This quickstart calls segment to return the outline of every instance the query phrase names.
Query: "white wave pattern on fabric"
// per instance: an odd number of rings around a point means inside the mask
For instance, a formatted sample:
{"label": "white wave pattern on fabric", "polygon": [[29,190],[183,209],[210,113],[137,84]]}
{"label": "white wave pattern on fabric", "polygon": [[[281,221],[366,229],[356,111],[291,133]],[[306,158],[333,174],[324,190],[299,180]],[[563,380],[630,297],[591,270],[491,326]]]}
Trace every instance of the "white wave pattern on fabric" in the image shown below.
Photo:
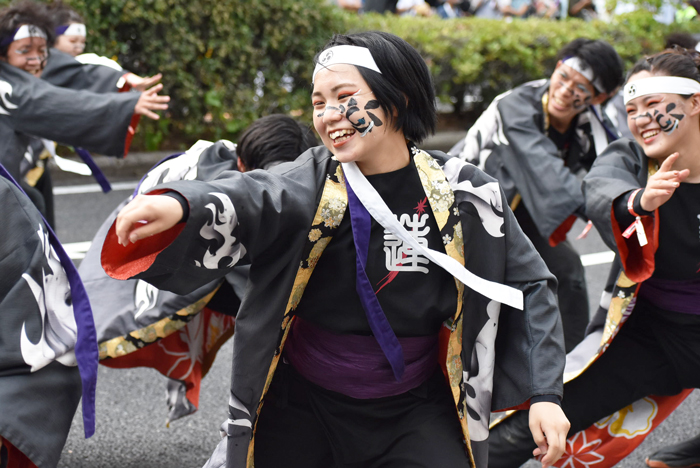
{"label": "white wave pattern on fabric", "polygon": [[470,129],[467,134],[464,140],[464,147],[458,157],[461,159],[477,165],[482,169],[493,150],[493,146],[505,145],[509,145],[509,142],[505,136],[503,129],[503,125],[501,116],[497,106],[498,102],[504,97],[511,93],[511,90],[496,97],[493,101]]}
{"label": "white wave pattern on fabric", "polygon": [[342,163],[344,174],[361,202],[375,220],[387,230],[391,232],[408,245],[444,269],[472,290],[488,298],[508,305],[521,311],[524,307],[522,291],[506,285],[484,279],[473,274],[464,266],[451,257],[441,252],[425,248],[416,241],[396,219],[395,215],[389,209],[376,191],[363,175],[355,163]]}
{"label": "white wave pattern on fabric", "polygon": [[[490,301],[486,308],[489,319],[478,334],[473,351],[472,362],[477,361],[477,372],[471,376],[467,370],[463,372],[464,382],[472,388],[475,392],[466,392],[466,405],[479,415],[480,420],[473,419],[471,411],[467,411],[469,434],[471,441],[483,441],[487,439],[489,434],[489,416],[491,409],[492,383],[495,366],[495,342],[500,314],[501,304],[495,301]],[[474,399],[469,394],[475,394]]]}
{"label": "white wave pattern on fabric", "polygon": [[20,350],[25,363],[31,367],[31,371],[35,372],[55,360],[66,366],[73,366],[77,365],[75,358],[74,349],[77,339],[77,325],[75,321],[70,294],[70,288],[67,276],[54,249],[50,244],[48,234],[43,230],[43,226],[39,226],[37,233],[42,241],[41,245],[50,270],[48,274],[46,270],[42,268],[42,284],[38,284],[31,276],[25,273],[21,276],[26,281],[32,292],[39,308],[41,324],[41,335],[39,341],[34,344],[27,336],[27,321],[23,323],[20,339]]}
{"label": "white wave pattern on fabric", "polygon": [[137,281],[134,291],[134,305],[136,312],[134,315],[134,319],[138,319],[142,314],[154,308],[157,304],[159,294],[159,290],[154,286],[142,280],[137,280]]}
{"label": "white wave pattern on fabric", "polygon": [[197,176],[198,162],[204,150],[213,145],[210,141],[199,140],[189,149],[184,154],[166,161],[152,169],[146,176],[138,188],[138,193],[142,194],[159,184],[182,180],[194,180]]}
{"label": "white wave pattern on fabric", "polygon": [[0,80],[0,100],[2,100],[2,107],[0,107],[0,115],[8,115],[10,114],[9,110],[17,109],[18,106],[10,102],[7,98],[12,96],[13,89],[11,84],[6,81]]}
{"label": "white wave pattern on fabric", "polygon": [[231,267],[241,259],[246,253],[244,246],[237,241],[236,237],[232,235],[234,229],[237,225],[238,221],[235,209],[229,197],[222,193],[214,192],[209,194],[219,199],[224,208],[220,210],[215,203],[209,203],[204,207],[212,213],[211,221],[206,223],[200,230],[200,234],[204,239],[217,241],[219,244],[214,251],[207,250],[201,262],[196,262],[197,266],[203,266],[208,269],[217,269],[221,268],[220,261],[226,257],[230,257],[231,261],[224,267]]}
{"label": "white wave pattern on fabric", "polygon": [[[158,343],[165,354],[176,357],[177,358],[166,374],[167,377],[178,380],[185,380],[192,372],[196,363],[201,361],[199,351],[202,347],[204,336],[203,328],[204,326],[204,320],[201,314],[197,314],[180,332],[180,338],[187,346],[187,351],[176,351],[168,350],[162,339]],[[182,363],[187,363],[187,368],[176,376],[174,373]]]}
{"label": "white wave pattern on fabric", "polygon": [[497,182],[490,182],[478,187],[474,187],[470,180],[459,182],[459,173],[466,163],[458,158],[452,158],[447,161],[443,168],[443,170],[452,189],[456,192],[464,192],[465,196],[465,200],[473,204],[477,210],[481,221],[487,233],[493,237],[503,237],[502,227],[504,223],[503,210],[503,205],[499,186]]}

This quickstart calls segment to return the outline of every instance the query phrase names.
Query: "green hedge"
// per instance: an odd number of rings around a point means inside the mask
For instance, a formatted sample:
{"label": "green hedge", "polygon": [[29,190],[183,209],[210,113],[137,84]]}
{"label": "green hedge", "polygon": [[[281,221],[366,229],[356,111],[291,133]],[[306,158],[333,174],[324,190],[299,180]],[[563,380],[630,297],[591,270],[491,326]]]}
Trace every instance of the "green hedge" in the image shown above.
{"label": "green hedge", "polygon": [[[430,65],[441,100],[455,103],[456,111],[468,120],[477,115],[498,94],[523,82],[548,76],[553,68],[558,48],[577,37],[601,38],[613,44],[628,66],[644,55],[661,49],[665,35],[672,31],[700,32],[700,22],[668,26],[656,23],[648,12],[641,11],[620,17],[613,23],[529,19],[510,22],[472,18],[445,20],[437,18],[398,18],[394,16],[368,15],[360,16],[343,12],[321,0],[70,0],[70,4],[85,16],[88,27],[88,51],[115,58],[127,69],[143,75],[164,73],[165,90],[172,98],[171,108],[160,122],[143,120],[135,144],[138,149],[173,149],[189,145],[198,138],[236,138],[239,132],[259,116],[277,112],[289,113],[310,122],[309,85],[314,53],[336,32],[380,29],[399,35],[416,47]],[[460,107],[465,94],[481,94],[483,100],[468,109]]]}
{"label": "green hedge", "polygon": [[[628,70],[641,56],[659,51],[663,47],[665,35],[674,31],[700,32],[700,23],[667,26],[656,22],[648,11],[640,11],[619,17],[613,23],[589,22],[573,19],[562,21],[535,19],[505,21],[474,18],[454,20],[443,20],[436,18],[403,18],[399,20],[378,15],[369,15],[359,18],[349,18],[349,27],[354,30],[381,29],[401,36],[418,49],[431,68],[438,93],[442,100],[454,102],[457,112],[469,111],[477,116],[500,93],[524,82],[549,76],[555,66],[557,51],[574,38],[583,37],[605,40],[612,44],[623,59]],[[470,109],[462,109],[462,97],[465,93],[482,95],[483,100]]]}
{"label": "green hedge", "polygon": [[322,0],[134,0],[72,0],[69,4],[84,15],[88,28],[88,51],[116,58],[126,69],[142,75],[151,75],[162,71],[165,90],[173,99],[166,117],[155,123],[142,118],[141,128],[135,140],[135,146],[150,149],[187,146],[199,138],[232,138],[259,116],[277,112],[289,113],[308,108],[311,62],[314,52],[326,42],[334,30],[342,30],[346,21],[342,13]]}

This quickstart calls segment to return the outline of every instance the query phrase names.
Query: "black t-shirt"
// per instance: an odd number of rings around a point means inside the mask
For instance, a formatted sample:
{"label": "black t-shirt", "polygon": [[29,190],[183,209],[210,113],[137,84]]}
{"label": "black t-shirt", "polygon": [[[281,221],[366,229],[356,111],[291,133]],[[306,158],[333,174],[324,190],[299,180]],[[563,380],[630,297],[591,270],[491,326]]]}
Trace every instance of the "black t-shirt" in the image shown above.
{"label": "black t-shirt", "polygon": [[669,200],[659,208],[659,245],[655,255],[655,268],[653,278],[673,280],[685,280],[700,279],[700,184],[681,183]]}
{"label": "black t-shirt", "polygon": [[[437,333],[442,322],[456,313],[457,297],[454,278],[442,268],[420,255],[414,255],[412,250],[403,251],[403,242],[385,231],[373,218],[366,272],[381,305],[396,335],[400,337],[425,336]],[[348,208],[333,238],[323,253],[311,277],[296,311],[297,316],[336,333],[370,335],[371,331],[356,290],[356,254]],[[422,186],[415,165],[412,160],[409,165],[397,171],[366,177],[406,229],[415,235],[420,243],[438,251],[445,252],[440,232]]]}
{"label": "black t-shirt", "polygon": [[577,173],[582,169],[589,171],[596,157],[594,145],[591,143],[585,155],[576,135],[576,131],[578,124],[578,114],[572,121],[568,129],[562,134],[551,126],[547,131],[547,135],[553,142],[559,151],[559,157],[563,159],[566,165],[572,173]]}

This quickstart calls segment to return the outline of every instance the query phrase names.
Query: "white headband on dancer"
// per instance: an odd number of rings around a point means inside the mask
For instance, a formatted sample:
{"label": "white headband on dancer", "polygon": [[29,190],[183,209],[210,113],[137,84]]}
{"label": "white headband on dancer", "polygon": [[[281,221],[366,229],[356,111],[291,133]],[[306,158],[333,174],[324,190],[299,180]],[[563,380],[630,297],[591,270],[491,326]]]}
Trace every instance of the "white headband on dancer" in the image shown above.
{"label": "white headband on dancer", "polygon": [[315,80],[316,75],[320,70],[335,64],[346,64],[364,67],[382,74],[373,58],[369,49],[362,47],[347,45],[340,45],[324,50],[320,55],[312,76],[312,84]]}
{"label": "white headband on dancer", "polygon": [[700,93],[700,82],[692,79],[682,77],[660,76],[654,76],[637,80],[631,83],[626,84],[624,88],[624,103],[626,104],[631,100],[643,96],[653,94],[669,94],[690,95]]}
{"label": "white headband on dancer", "polygon": [[605,92],[604,88],[600,79],[595,76],[591,67],[584,61],[577,57],[569,57],[563,61],[563,64],[568,66],[576,71],[585,77],[600,94]]}
{"label": "white headband on dancer", "polygon": [[[57,35],[62,35],[75,36],[86,37],[86,27],[84,24],[76,23],[71,24],[57,29]],[[63,29],[63,31],[60,30]]]}

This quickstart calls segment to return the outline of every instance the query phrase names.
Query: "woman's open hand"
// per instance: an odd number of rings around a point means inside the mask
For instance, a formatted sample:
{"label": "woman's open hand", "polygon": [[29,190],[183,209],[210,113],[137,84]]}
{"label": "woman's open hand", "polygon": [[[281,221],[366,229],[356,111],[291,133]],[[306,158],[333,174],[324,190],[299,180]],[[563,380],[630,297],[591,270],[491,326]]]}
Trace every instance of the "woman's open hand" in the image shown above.
{"label": "woman's open hand", "polygon": [[160,119],[159,115],[152,111],[156,110],[165,110],[169,107],[167,103],[171,100],[169,96],[158,95],[158,92],[162,90],[163,84],[159,83],[143,92],[142,93],[134,109],[134,113],[143,115],[154,120]]}
{"label": "woman's open hand", "polygon": [[175,198],[163,195],[138,195],[119,212],[115,224],[116,234],[121,245],[126,246],[130,242],[134,243],[141,239],[166,231],[180,222],[183,216],[183,208]]}

